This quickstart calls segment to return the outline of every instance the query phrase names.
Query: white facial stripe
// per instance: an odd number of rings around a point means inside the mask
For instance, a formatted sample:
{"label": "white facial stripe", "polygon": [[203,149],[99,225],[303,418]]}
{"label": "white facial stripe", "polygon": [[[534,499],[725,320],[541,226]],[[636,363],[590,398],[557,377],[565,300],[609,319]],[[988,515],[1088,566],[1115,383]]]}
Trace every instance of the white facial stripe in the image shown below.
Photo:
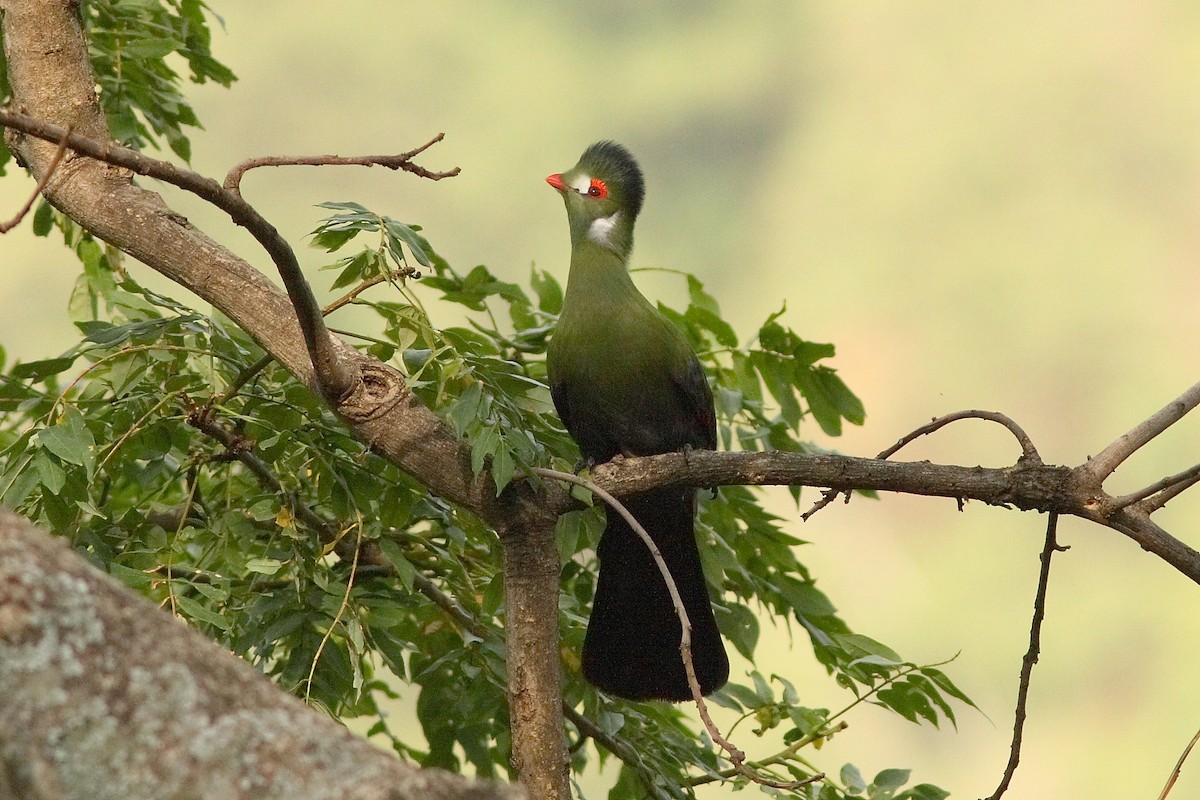
{"label": "white facial stripe", "polygon": [[619,210],[610,216],[597,218],[591,224],[588,231],[588,237],[592,240],[603,245],[610,245],[609,238],[619,216]]}
{"label": "white facial stripe", "polygon": [[590,187],[592,179],[591,176],[585,175],[579,175],[571,185],[574,190],[581,194],[587,194]]}

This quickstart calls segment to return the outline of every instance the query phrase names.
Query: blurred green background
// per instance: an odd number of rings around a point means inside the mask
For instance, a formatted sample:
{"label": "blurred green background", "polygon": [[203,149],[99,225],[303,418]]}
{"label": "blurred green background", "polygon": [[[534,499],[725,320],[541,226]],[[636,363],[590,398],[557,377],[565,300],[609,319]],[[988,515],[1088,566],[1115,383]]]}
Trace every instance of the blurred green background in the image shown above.
{"label": "blurred green background", "polygon": [[[420,159],[432,170],[461,165],[462,176],[436,184],[378,169],[300,167],[252,172],[242,192],[296,244],[316,225],[322,200],[350,200],[424,227],[435,248],[461,269],[482,262],[504,277],[523,282],[532,262],[564,278],[568,248],[562,203],[541,179],[568,166],[596,138],[617,138],[638,155],[649,180],[634,265],[689,269],[702,279],[743,333],[787,302],[789,323],[809,339],[837,343],[836,368],[867,405],[868,424],[835,441],[810,433],[820,444],[858,455],[872,455],[933,416],[967,407],[1005,411],[1026,428],[1048,462],[1075,466],[1200,378],[1200,5],[1190,2],[760,3],[681,2],[345,2],[332,6],[271,0],[213,3],[228,27],[213,48],[241,77],[231,92],[205,85],[190,92],[206,130],[193,136],[194,168],[219,179],[234,162],[254,154],[398,153],[444,130],[448,139]],[[850,624],[922,663],[960,655],[948,670],[985,712],[959,711],[959,729],[923,729],[869,708],[827,746],[823,759],[854,759],[866,775],[899,764],[965,798],[990,794],[1007,757],[1016,677],[1026,640],[1044,518],[945,500],[893,497],[830,507],[804,525],[782,491],[771,502],[810,544],[802,554]],[[1072,548],[1056,560],[1022,763],[1009,797],[1155,797],[1200,720],[1200,589],[1114,531],[1065,519],[1059,540]],[[55,355],[75,341],[64,311],[77,264],[57,242],[33,239],[26,226],[0,240],[6,287],[0,302],[0,344],[23,359]],[[907,458],[999,466],[1020,454],[1004,432],[968,421],[907,449]],[[1194,464],[1200,451],[1200,420],[1191,418],[1122,468],[1111,488],[1127,490]],[[846,702],[784,630],[765,629],[760,668],[795,680],[806,704],[839,707]],[[271,264],[246,235],[199,202],[164,187],[166,198],[202,228],[266,270]],[[1196,546],[1200,498],[1195,489],[1160,514],[1160,524]],[[637,279],[648,295],[675,303],[684,293],[678,277],[648,272]],[[16,174],[0,182],[0,216],[10,216],[33,186]],[[1173,798],[1200,797],[1200,761],[1186,766]],[[745,731],[737,742],[753,756],[769,753]],[[321,253],[300,248],[307,267],[323,265]],[[584,786],[596,797],[611,773]]]}

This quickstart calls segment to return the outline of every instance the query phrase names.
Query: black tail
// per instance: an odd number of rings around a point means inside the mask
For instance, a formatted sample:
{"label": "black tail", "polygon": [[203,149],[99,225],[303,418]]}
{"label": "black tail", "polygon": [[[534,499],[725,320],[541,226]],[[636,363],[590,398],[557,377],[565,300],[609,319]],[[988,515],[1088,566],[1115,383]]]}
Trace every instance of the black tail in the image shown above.
{"label": "black tail", "polygon": [[[634,700],[655,699],[681,701],[692,699],[679,648],[681,627],[666,584],[646,545],[614,508],[607,509],[608,523],[598,547],[600,566],[597,589],[583,649],[583,670],[587,679],[596,686],[615,695]],[[701,692],[709,695],[728,680],[729,663],[714,617],[694,535],[694,489],[668,488],[627,497],[622,501],[652,537],[661,552],[673,578],[691,623],[692,659]]]}

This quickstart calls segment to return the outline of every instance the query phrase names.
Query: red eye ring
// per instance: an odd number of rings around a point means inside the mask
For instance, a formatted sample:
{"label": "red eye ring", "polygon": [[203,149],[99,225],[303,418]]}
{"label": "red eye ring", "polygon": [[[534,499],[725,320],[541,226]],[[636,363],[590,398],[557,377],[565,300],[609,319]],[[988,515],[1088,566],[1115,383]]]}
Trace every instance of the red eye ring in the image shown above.
{"label": "red eye ring", "polygon": [[605,198],[608,194],[606,184],[600,178],[593,178],[587,191],[587,195],[591,197],[601,199]]}

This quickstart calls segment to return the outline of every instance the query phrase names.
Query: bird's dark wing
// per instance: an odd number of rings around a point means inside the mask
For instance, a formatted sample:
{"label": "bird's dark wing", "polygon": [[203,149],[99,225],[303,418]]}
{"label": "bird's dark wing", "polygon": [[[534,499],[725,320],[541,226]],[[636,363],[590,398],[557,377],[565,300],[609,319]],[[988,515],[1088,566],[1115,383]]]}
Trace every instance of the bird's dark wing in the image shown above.
{"label": "bird's dark wing", "polygon": [[682,373],[672,376],[672,381],[689,424],[689,435],[686,444],[698,449],[716,449],[717,443],[716,424],[713,395],[702,366],[697,358],[692,355]]}

